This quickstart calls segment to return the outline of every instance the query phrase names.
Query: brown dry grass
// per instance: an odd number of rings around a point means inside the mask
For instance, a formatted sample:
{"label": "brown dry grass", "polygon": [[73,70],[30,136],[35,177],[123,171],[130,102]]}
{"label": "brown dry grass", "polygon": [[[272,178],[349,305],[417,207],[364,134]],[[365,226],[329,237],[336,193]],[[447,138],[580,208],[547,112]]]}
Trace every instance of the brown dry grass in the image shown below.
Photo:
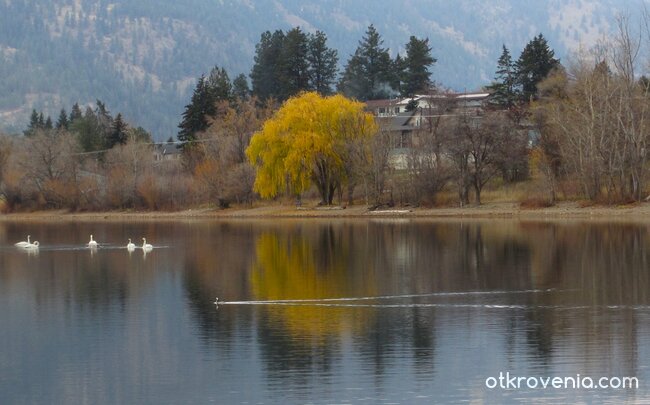
{"label": "brown dry grass", "polygon": [[111,220],[124,221],[141,220],[145,221],[160,220],[199,220],[222,219],[325,218],[370,218],[387,217],[392,218],[484,218],[491,219],[502,218],[525,219],[563,219],[568,218],[579,219],[622,220],[638,222],[650,222],[650,203],[640,203],[635,205],[617,206],[593,206],[582,208],[575,202],[563,202],[551,207],[532,209],[527,209],[514,202],[492,202],[481,205],[461,208],[454,207],[432,208],[413,208],[406,210],[399,209],[370,212],[365,205],[348,206],[344,209],[320,209],[314,202],[305,202],[299,209],[293,205],[288,205],[279,203],[253,207],[248,206],[231,208],[223,210],[208,208],[171,212],[140,212],[136,211],[90,212],[44,211],[20,214],[10,214],[0,215],[0,221],[46,221]]}

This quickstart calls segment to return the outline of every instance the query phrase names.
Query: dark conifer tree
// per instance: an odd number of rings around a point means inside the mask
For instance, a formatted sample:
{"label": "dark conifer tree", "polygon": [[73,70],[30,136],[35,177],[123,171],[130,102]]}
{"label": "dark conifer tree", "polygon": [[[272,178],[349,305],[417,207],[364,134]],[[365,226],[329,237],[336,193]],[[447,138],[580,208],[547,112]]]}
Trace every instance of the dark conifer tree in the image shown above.
{"label": "dark conifer tree", "polygon": [[308,40],[307,36],[300,28],[296,27],[286,33],[282,45],[282,49],[278,66],[278,71],[280,79],[280,86],[278,94],[275,96],[281,101],[285,100],[292,96],[309,89],[309,67],[307,58],[308,56]]}
{"label": "dark conifer tree", "polygon": [[30,118],[30,125],[29,123],[30,128],[32,128],[37,129],[39,126],[39,113],[34,109],[33,108]]}
{"label": "dark conifer tree", "polygon": [[220,101],[233,101],[233,93],[232,84],[226,71],[224,68],[220,68],[215,66],[212,70],[207,80],[207,86],[209,87],[210,97],[212,97],[213,103]]}
{"label": "dark conifer tree", "polygon": [[39,115],[38,113],[34,108],[30,116],[30,121],[26,130],[24,131],[23,132],[25,136],[30,136],[34,134],[37,129],[41,128],[40,124],[39,123]]}
{"label": "dark conifer tree", "polygon": [[392,71],[391,82],[390,84],[392,89],[401,94],[402,94],[402,82],[404,78],[405,74],[406,64],[405,66],[405,61],[398,53],[392,63]]}
{"label": "dark conifer tree", "polygon": [[76,133],[80,144],[82,148],[85,152],[89,152],[101,150],[105,147],[105,140],[99,126],[97,117],[92,108],[88,106],[85,111],[85,112],[81,118],[77,118],[74,122],[69,125],[72,132]]}
{"label": "dark conifer tree", "polygon": [[362,100],[368,100],[388,97],[394,90],[390,85],[393,74],[393,65],[387,48],[382,48],[383,40],[373,25],[370,25],[355,52],[346,65],[341,82],[339,84],[339,90],[348,96]]}
{"label": "dark conifer tree", "polygon": [[97,135],[103,140],[104,148],[111,148],[111,143],[110,139],[113,125],[113,118],[110,113],[105,104],[100,100],[96,100],[95,117],[96,115],[96,124],[98,133]]}
{"label": "dark conifer tree", "polygon": [[201,76],[198,81],[190,102],[185,108],[179,128],[180,130],[178,136],[179,141],[186,143],[196,140],[197,133],[204,131],[209,125],[207,117],[211,117],[215,115],[216,111],[216,106],[205,76]]}
{"label": "dark conifer tree", "polygon": [[252,84],[252,93],[262,101],[272,98],[278,98],[280,91],[281,76],[280,60],[284,39],[284,34],[280,29],[272,33],[268,30],[261,35],[260,41],[256,46],[256,53],[254,59],[254,64],[250,76]]}
{"label": "dark conifer tree", "polygon": [[59,130],[67,130],[69,126],[69,122],[67,113],[65,109],[61,109],[59,117],[56,123],[56,129]]}
{"label": "dark conifer tree", "polygon": [[402,94],[407,97],[411,97],[417,93],[427,90],[431,84],[431,73],[429,69],[437,60],[431,56],[432,49],[429,45],[429,39],[419,39],[412,35],[409,41],[406,45],[406,56],[404,60],[404,76],[402,90]]}
{"label": "dark conifer tree", "polygon": [[243,100],[247,100],[250,96],[250,90],[246,76],[243,74],[239,74],[233,81],[233,95],[236,99]]}
{"label": "dark conifer tree", "polygon": [[559,60],[554,57],[554,52],[549,46],[546,40],[541,33],[528,43],[524,49],[515,65],[516,73],[516,84],[519,86],[522,102],[529,102],[537,97],[537,85],[550,74],[552,70],[560,66]]}
{"label": "dark conifer tree", "polygon": [[367,100],[367,87],[368,89],[367,79],[364,73],[363,59],[361,55],[361,51],[358,47],[354,55],[348,60],[341,77],[337,85],[337,90],[348,97],[354,98],[360,100]]}
{"label": "dark conifer tree", "polygon": [[97,118],[97,117],[94,110],[89,106],[87,106],[85,111],[83,115],[83,118],[96,120]]}
{"label": "dark conifer tree", "polygon": [[516,81],[516,76],[515,65],[509,51],[504,44],[502,48],[502,53],[498,61],[494,82],[486,88],[492,93],[490,100],[491,104],[501,108],[510,108],[515,105],[519,97],[519,95],[515,87]]}
{"label": "dark conifer tree", "polygon": [[309,36],[308,51],[307,59],[309,64],[309,88],[323,95],[328,95],[332,94],[338,69],[338,54],[336,50],[328,47],[326,34],[320,31],[316,31],[316,33]]}
{"label": "dark conifer tree", "polygon": [[52,120],[50,116],[49,115],[45,121],[43,129],[49,130],[53,129],[53,124]]}
{"label": "dark conifer tree", "polygon": [[78,103],[75,103],[72,108],[70,115],[69,122],[70,124],[74,123],[74,121],[83,117],[83,115],[80,107]]}
{"label": "dark conifer tree", "polygon": [[113,121],[112,127],[107,140],[107,148],[111,148],[118,144],[126,144],[128,137],[128,125],[124,121],[120,112],[116,117]]}

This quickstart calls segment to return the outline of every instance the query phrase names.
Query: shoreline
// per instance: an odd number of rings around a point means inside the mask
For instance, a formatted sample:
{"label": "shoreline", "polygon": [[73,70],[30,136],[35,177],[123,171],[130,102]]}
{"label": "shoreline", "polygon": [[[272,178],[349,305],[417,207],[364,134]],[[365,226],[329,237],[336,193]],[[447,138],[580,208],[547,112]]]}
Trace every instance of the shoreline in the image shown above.
{"label": "shoreline", "polygon": [[546,208],[523,209],[516,203],[500,202],[462,208],[445,207],[439,208],[419,208],[399,207],[373,211],[369,211],[365,205],[356,205],[345,208],[308,206],[299,208],[289,205],[271,205],[256,207],[241,207],[225,209],[193,209],[169,212],[155,211],[70,212],[61,210],[0,214],[0,221],[8,222],[13,221],[119,220],[199,220],[273,219],[290,218],[294,219],[315,218],[369,219],[388,218],[421,219],[491,219],[548,220],[575,219],[590,220],[623,220],[641,222],[650,221],[650,202],[624,206],[600,206],[580,207],[576,202],[562,202],[555,206]]}

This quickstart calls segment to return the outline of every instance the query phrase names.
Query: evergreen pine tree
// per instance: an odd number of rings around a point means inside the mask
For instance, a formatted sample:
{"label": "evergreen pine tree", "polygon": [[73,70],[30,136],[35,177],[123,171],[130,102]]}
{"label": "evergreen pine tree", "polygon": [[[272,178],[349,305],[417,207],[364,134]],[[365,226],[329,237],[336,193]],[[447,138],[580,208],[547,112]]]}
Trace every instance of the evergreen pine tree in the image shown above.
{"label": "evergreen pine tree", "polygon": [[198,81],[190,102],[185,108],[182,116],[182,120],[178,127],[180,130],[178,136],[179,141],[186,143],[196,140],[197,133],[201,132],[208,128],[209,124],[207,118],[215,115],[216,109],[212,95],[205,76],[201,76]]}
{"label": "evergreen pine tree", "polygon": [[367,100],[367,79],[364,73],[363,58],[362,60],[361,51],[358,47],[354,55],[348,60],[337,86],[337,90],[348,97],[360,100]]}
{"label": "evergreen pine tree", "polygon": [[65,109],[61,109],[59,117],[56,124],[56,129],[59,130],[67,130],[69,126],[69,122],[67,113]]}
{"label": "evergreen pine tree", "polygon": [[256,52],[253,65],[250,76],[252,84],[252,93],[262,101],[272,98],[278,98],[280,91],[281,74],[280,63],[280,56],[282,51],[284,39],[284,34],[280,29],[272,33],[269,31],[262,33],[260,41],[256,46]]}
{"label": "evergreen pine tree", "polygon": [[23,132],[25,136],[29,136],[33,135],[36,131],[36,130],[40,128],[39,121],[39,115],[38,113],[34,108],[30,116],[30,121],[26,130],[24,131]]}
{"label": "evergreen pine tree", "polygon": [[75,103],[72,108],[70,115],[69,122],[70,124],[74,123],[74,121],[83,117],[81,109],[78,103]]}
{"label": "evergreen pine tree", "polygon": [[401,94],[402,94],[402,80],[404,79],[406,66],[405,61],[398,53],[392,63],[393,69],[392,67],[391,88]]}
{"label": "evergreen pine tree", "polygon": [[332,94],[333,90],[332,86],[334,85],[338,69],[338,55],[337,50],[327,47],[327,38],[326,34],[320,31],[316,31],[316,33],[309,36],[308,51],[307,59],[309,63],[309,88],[323,95],[328,95]]}
{"label": "evergreen pine tree", "polygon": [[368,100],[388,97],[393,90],[390,86],[391,80],[393,74],[393,68],[391,59],[387,48],[382,47],[383,41],[374,26],[370,25],[355,52],[346,65],[341,82],[339,84],[339,89],[346,95],[363,101]]}
{"label": "evergreen pine tree", "polygon": [[247,100],[250,96],[250,91],[247,78],[244,74],[239,74],[233,81],[233,95],[236,99],[243,100]]}
{"label": "evergreen pine tree", "polygon": [[85,111],[83,115],[83,118],[91,120],[96,120],[97,116],[96,118],[95,111],[89,106],[87,106]]}
{"label": "evergreen pine tree", "polygon": [[490,100],[491,104],[507,109],[513,107],[519,97],[515,87],[516,76],[515,65],[509,51],[504,44],[502,48],[502,53],[498,60],[497,68],[494,81],[487,89],[492,93]]}
{"label": "evergreen pine tree", "polygon": [[45,121],[44,128],[44,129],[49,130],[53,129],[53,124],[52,120],[50,116],[49,115]]}
{"label": "evergreen pine tree", "polygon": [[554,57],[554,51],[551,50],[546,40],[541,33],[528,43],[524,49],[515,65],[516,75],[516,83],[519,87],[521,92],[521,101],[527,102],[536,98],[537,92],[537,85],[555,68],[560,66],[559,60]]}
{"label": "evergreen pine tree", "polygon": [[121,113],[118,113],[116,117],[113,121],[111,131],[107,139],[107,148],[111,148],[118,144],[126,144],[128,137],[128,126],[123,120]]}
{"label": "evergreen pine tree", "polygon": [[431,73],[429,69],[437,60],[431,56],[432,49],[429,45],[429,39],[419,39],[412,35],[406,46],[406,56],[404,60],[404,77],[403,81],[402,94],[407,97],[411,97],[417,93],[428,89],[431,83],[430,79]]}
{"label": "evergreen pine tree", "polygon": [[298,27],[296,27],[286,33],[282,44],[282,48],[278,65],[281,81],[279,91],[277,97],[281,102],[301,92],[309,89],[308,42],[307,35]]}
{"label": "evergreen pine tree", "polygon": [[212,70],[207,80],[207,84],[210,92],[210,97],[212,97],[212,103],[219,101],[232,101],[233,97],[233,93],[232,84],[226,71],[224,68],[220,68],[215,66]]}
{"label": "evergreen pine tree", "polygon": [[38,128],[43,129],[45,126],[45,120],[43,112],[41,111],[38,116]]}
{"label": "evergreen pine tree", "polygon": [[39,128],[39,116],[38,112],[34,109],[33,108],[30,118],[30,125],[29,123],[30,128],[36,129]]}
{"label": "evergreen pine tree", "polygon": [[100,100],[96,100],[96,105],[95,112],[98,135],[103,141],[104,148],[111,148],[111,143],[110,139],[113,125],[113,118],[103,102]]}
{"label": "evergreen pine tree", "polygon": [[84,152],[91,152],[100,150],[104,148],[104,139],[99,128],[97,116],[91,107],[88,105],[82,117],[76,119],[70,125],[72,132],[76,133],[80,144]]}

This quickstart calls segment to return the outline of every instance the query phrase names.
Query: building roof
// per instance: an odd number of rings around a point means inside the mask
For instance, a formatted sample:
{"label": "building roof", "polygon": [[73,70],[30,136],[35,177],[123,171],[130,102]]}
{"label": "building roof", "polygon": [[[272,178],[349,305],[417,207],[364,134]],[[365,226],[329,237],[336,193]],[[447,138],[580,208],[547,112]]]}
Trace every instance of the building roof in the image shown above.
{"label": "building roof", "polygon": [[396,131],[413,130],[418,129],[412,125],[407,125],[410,119],[414,116],[416,111],[412,111],[401,113],[393,116],[385,117],[379,117],[380,122],[384,123],[384,129],[391,131]]}
{"label": "building roof", "polygon": [[174,143],[163,143],[161,144],[155,144],[155,151],[163,155],[174,155],[179,154],[181,153],[181,149]]}
{"label": "building roof", "polygon": [[446,100],[469,101],[480,101],[489,97],[491,93],[485,92],[444,93],[436,92],[438,93],[414,95],[412,98],[400,98],[388,99],[370,100],[366,101],[367,109],[372,110],[394,106],[398,106],[402,107],[408,105],[411,100],[419,101],[424,100],[440,100],[444,99]]}
{"label": "building roof", "polygon": [[479,93],[467,93],[459,94],[455,95],[455,98],[460,99],[484,99],[490,96],[491,93],[486,92],[483,92]]}
{"label": "building roof", "polygon": [[384,107],[388,107],[397,105],[399,103],[400,99],[395,98],[393,99],[386,99],[370,100],[366,101],[366,105],[368,109],[375,109]]}

